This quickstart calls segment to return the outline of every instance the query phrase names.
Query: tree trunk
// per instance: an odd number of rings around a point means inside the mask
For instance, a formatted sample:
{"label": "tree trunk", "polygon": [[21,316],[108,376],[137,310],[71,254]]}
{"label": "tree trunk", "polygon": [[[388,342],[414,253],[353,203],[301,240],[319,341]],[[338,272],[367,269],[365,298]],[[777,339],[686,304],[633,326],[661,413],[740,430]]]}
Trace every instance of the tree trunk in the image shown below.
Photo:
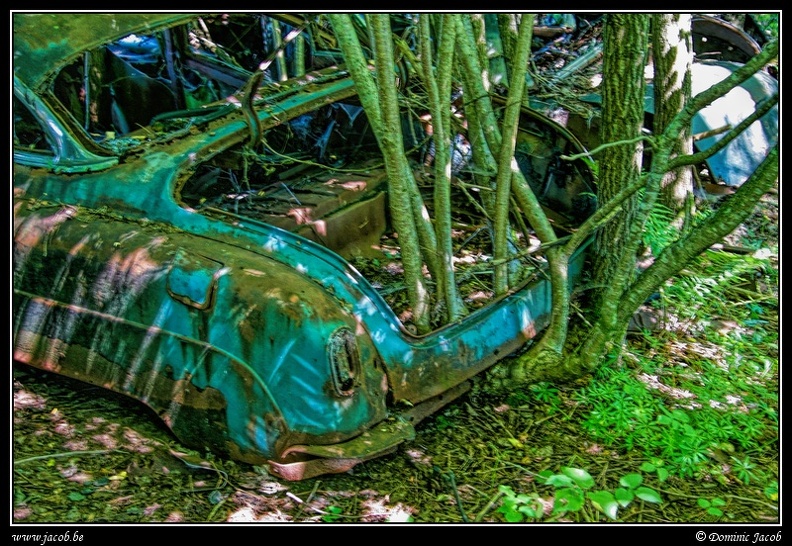
{"label": "tree trunk", "polygon": [[[646,59],[649,16],[644,14],[628,14],[610,13],[606,15],[604,30],[603,93],[603,109],[600,140],[604,143],[627,141],[632,143],[608,147],[603,152],[600,167],[598,190],[600,203],[607,203],[624,187],[641,176],[643,142],[634,138],[641,135],[644,119],[644,74]],[[601,315],[615,317],[615,306],[622,290],[632,279],[636,257],[628,247],[630,228],[635,219],[636,198],[632,198],[622,205],[622,212],[599,231],[596,241],[596,258],[594,264],[595,301]]]}
{"label": "tree trunk", "polygon": [[[528,18],[533,29],[535,14],[531,13],[521,14],[498,13],[497,17],[499,29],[503,46],[503,53],[505,58],[508,77],[510,82],[512,77],[512,69],[511,69],[517,48],[518,36],[518,28],[523,18]],[[526,65],[525,75],[524,76],[526,89],[531,89],[536,85],[530,74],[530,65]],[[528,95],[524,97],[523,105],[529,107]]]}
{"label": "tree trunk", "polygon": [[[777,42],[770,42],[765,50],[722,82],[692,98],[670,121],[663,133],[654,135],[651,167],[645,177],[644,191],[640,200],[636,199],[628,214],[632,223],[624,228],[625,244],[620,248],[610,247],[608,255],[620,252],[622,261],[611,278],[600,278],[602,283],[609,282],[596,307],[594,324],[586,329],[587,336],[572,359],[582,371],[594,369],[607,355],[617,356],[621,349],[629,318],[655,289],[678,272],[696,256],[736,228],[751,212],[751,207],[774,182],[778,174],[778,148],[773,149],[761,166],[743,186],[715,215],[693,231],[687,232],[660,252],[650,267],[639,274],[635,268],[636,254],[646,220],[657,202],[665,175],[679,166],[696,164],[704,159],[701,155],[678,157],[674,143],[690,124],[695,113],[749,77],[777,55]],[[598,248],[597,259],[602,259],[606,249]],[[633,99],[637,104],[640,100],[633,95]],[[747,120],[736,127],[749,124]],[[606,34],[606,51],[608,47],[608,39]]]}
{"label": "tree trunk", "polygon": [[[584,332],[584,350],[577,353],[569,347],[568,323],[569,317],[568,261],[575,246],[552,247],[547,254],[552,285],[553,307],[550,324],[539,341],[513,363],[507,371],[501,366],[494,368],[490,376],[490,384],[495,390],[512,389],[517,385],[546,380],[565,381],[581,375],[590,369],[615,345],[620,345],[626,330],[617,320],[619,298],[631,281],[636,262],[635,249],[629,250],[634,235],[631,229],[632,211],[636,206],[635,192],[640,186],[642,147],[639,137],[643,126],[643,104],[644,70],[647,47],[648,15],[608,14],[604,34],[606,62],[603,71],[603,104],[602,143],[625,141],[605,148],[600,166],[599,191],[600,204],[607,212],[601,212],[585,224],[586,231],[595,224],[599,226],[595,259],[595,286],[601,286],[594,314],[596,318],[595,324]],[[607,203],[618,199],[619,213],[614,215],[615,206]],[[583,242],[580,236],[574,236],[576,246]]]}
{"label": "tree trunk", "polygon": [[437,277],[438,292],[442,297],[445,304],[447,322],[452,322],[465,314],[463,302],[457,291],[453,261],[453,255],[451,231],[451,192],[452,146],[450,117],[451,107],[451,73],[454,59],[453,55],[457,29],[456,16],[449,14],[444,15],[438,50],[437,71],[433,59],[433,49],[430,20],[428,15],[419,15],[421,58],[424,82],[429,96],[433,141],[435,146],[434,165],[434,205],[438,260]]}
{"label": "tree trunk", "polygon": [[426,282],[422,272],[423,265],[422,254],[418,241],[418,234],[411,205],[410,188],[415,185],[412,172],[405,157],[402,133],[402,126],[397,94],[396,77],[393,61],[393,50],[389,14],[371,14],[370,20],[375,42],[375,60],[377,85],[379,93],[383,130],[380,140],[389,181],[391,211],[395,228],[398,233],[405,279],[413,313],[413,322],[420,334],[430,331],[430,315],[429,311],[430,297]]}
{"label": "tree trunk", "polygon": [[503,44],[500,33],[497,15],[494,13],[484,13],[486,47],[488,62],[487,66],[491,83],[496,87],[502,89],[509,89],[509,78],[506,63],[504,56]]}
{"label": "tree trunk", "polygon": [[[759,105],[756,112],[705,153],[690,154],[674,144],[690,125],[695,113],[732,89],[778,55],[778,41],[767,43],[765,50],[719,84],[687,101],[683,91],[673,109],[658,108],[660,119],[652,136],[643,135],[644,74],[650,14],[607,14],[605,26],[602,146],[589,154],[599,158],[599,209],[561,242],[533,192],[512,158],[517,115],[514,107],[517,90],[512,87],[501,123],[488,91],[489,82],[476,49],[474,21],[483,22],[481,15],[439,15],[433,18],[432,43],[424,36],[424,77],[438,137],[437,182],[449,177],[448,140],[453,133],[448,122],[449,42],[449,21],[457,19],[456,56],[461,73],[470,141],[479,145],[474,151],[474,168],[493,196],[487,209],[496,226],[492,237],[502,243],[509,225],[505,203],[512,200],[546,248],[553,306],[548,327],[519,358],[492,368],[492,385],[510,390],[530,382],[570,380],[596,368],[608,354],[619,356],[629,318],[651,292],[747,218],[751,208],[779,175],[777,146],[758,170],[713,216],[693,231],[687,231],[655,255],[654,264],[640,273],[636,266],[647,219],[657,204],[667,173],[702,161],[777,103],[777,95]],[[445,248],[444,265],[448,267],[446,241],[432,242],[436,236],[445,240],[448,186],[436,187],[437,232],[419,219],[425,210],[403,150],[394,79],[390,26],[386,15],[369,15],[371,33],[374,37],[377,85],[358,45],[352,48],[344,15],[329,15],[387,163],[395,226],[400,236],[413,309],[426,314],[428,286],[419,269],[433,248]],[[586,303],[586,325],[569,332],[571,301],[568,268],[571,255],[595,233],[596,239],[591,297]],[[666,75],[675,65],[663,65],[659,69],[659,97],[677,97]],[[651,167],[642,176],[643,140],[652,142]],[[515,78],[526,67],[524,48],[516,57]],[[497,268],[510,257],[501,249],[493,263]],[[670,52],[658,54],[659,64],[673,58]],[[428,58],[436,51],[442,51],[437,62]],[[442,279],[429,265],[433,278]],[[497,176],[497,188],[488,184]],[[496,173],[493,158],[500,159]],[[522,26],[519,44],[524,47]],[[495,207],[496,188],[500,199]]]}
{"label": "tree trunk", "polygon": [[389,186],[392,221],[398,234],[405,274],[405,282],[416,328],[421,333],[429,331],[429,309],[430,297],[428,287],[422,273],[423,260],[416,227],[414,222],[411,192],[412,172],[406,162],[403,144],[401,123],[397,99],[389,16],[371,15],[372,29],[376,42],[377,82],[372,77],[353,26],[347,14],[329,14],[333,28],[356,86],[358,93],[384,157]]}
{"label": "tree trunk", "polygon": [[525,72],[530,52],[533,25],[530,18],[524,18],[519,28],[512,73],[515,77],[509,90],[502,128],[502,140],[498,161],[499,167],[496,182],[496,203],[494,229],[494,259],[503,263],[495,267],[495,295],[505,294],[509,287],[508,279],[507,242],[510,230],[509,221],[509,210],[512,178],[515,171],[519,172],[519,167],[514,157],[519,122],[525,87]]}
{"label": "tree trunk", "polygon": [[[652,19],[652,44],[654,75],[654,132],[662,133],[674,117],[680,112],[691,96],[691,67],[693,59],[691,24],[692,18],[691,14],[653,14]],[[693,167],[685,166],[668,173],[663,181],[662,203],[677,212],[681,212],[692,195],[693,187]],[[693,151],[693,146],[690,127],[686,127],[674,145],[673,155],[678,156],[690,155]]]}
{"label": "tree trunk", "polygon": [[478,64],[482,68],[479,72],[470,74],[473,76],[477,76],[482,79],[484,88],[489,92],[491,85],[490,78],[488,77],[489,71],[483,68],[489,66],[489,56],[485,26],[484,14],[479,14],[471,13],[463,17],[464,28],[463,32],[472,39],[475,45],[473,49],[475,53]]}

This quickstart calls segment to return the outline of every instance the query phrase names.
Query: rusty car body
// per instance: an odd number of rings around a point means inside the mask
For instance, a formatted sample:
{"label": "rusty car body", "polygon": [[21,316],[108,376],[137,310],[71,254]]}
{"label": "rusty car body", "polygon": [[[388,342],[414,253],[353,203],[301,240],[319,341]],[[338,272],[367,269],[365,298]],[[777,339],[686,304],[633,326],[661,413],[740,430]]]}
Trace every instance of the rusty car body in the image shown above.
{"label": "rusty car body", "polygon": [[[351,78],[338,66],[329,34],[325,41],[292,15],[243,14],[211,15],[152,13],[13,14],[14,215],[13,224],[13,354],[15,361],[123,393],[151,407],[183,443],[242,461],[267,465],[275,474],[291,481],[349,469],[360,462],[390,452],[414,436],[416,422],[463,394],[471,378],[529,341],[547,324],[550,307],[549,282],[535,274],[517,287],[458,321],[415,336],[350,260],[375,245],[388,227],[386,177],[382,165],[361,159],[360,150],[377,153]],[[563,215],[580,214],[575,198],[591,191],[591,174],[582,162],[559,168],[553,158],[583,149],[571,134],[542,115],[524,111],[525,164],[535,185]],[[262,34],[274,30],[312,32],[306,69],[281,74],[270,63],[284,47],[263,47]],[[582,252],[572,260],[572,277],[580,277],[584,256]],[[232,38],[228,47],[221,46],[220,36]]]}

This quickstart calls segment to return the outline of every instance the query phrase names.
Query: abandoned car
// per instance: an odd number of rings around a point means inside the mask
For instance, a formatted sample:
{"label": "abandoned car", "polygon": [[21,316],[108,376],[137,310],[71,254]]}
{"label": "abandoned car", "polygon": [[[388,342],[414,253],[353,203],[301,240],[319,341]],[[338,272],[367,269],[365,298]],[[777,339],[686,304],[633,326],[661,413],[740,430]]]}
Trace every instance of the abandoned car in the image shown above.
{"label": "abandoned car", "polygon": [[[386,297],[395,290],[376,276],[390,270],[398,280],[398,248],[389,220],[387,181],[381,155],[329,31],[292,15],[254,14],[209,15],[150,13],[17,14],[13,16],[14,215],[13,254],[13,354],[15,361],[122,393],[151,407],[184,444],[268,468],[288,481],[348,470],[359,462],[390,452],[413,436],[416,423],[466,392],[470,379],[525,344],[547,325],[551,294],[540,261],[523,252],[536,265],[507,295],[487,299],[462,319],[417,336],[409,326],[409,316]],[[519,165],[560,221],[578,222],[594,189],[586,163],[558,161],[559,156],[583,151],[579,142],[561,126],[526,108],[521,124]],[[421,113],[404,110],[405,134],[413,135],[416,170],[429,160]],[[460,252],[484,228],[481,219],[459,207]],[[572,276],[582,275],[583,251],[572,260]]]}

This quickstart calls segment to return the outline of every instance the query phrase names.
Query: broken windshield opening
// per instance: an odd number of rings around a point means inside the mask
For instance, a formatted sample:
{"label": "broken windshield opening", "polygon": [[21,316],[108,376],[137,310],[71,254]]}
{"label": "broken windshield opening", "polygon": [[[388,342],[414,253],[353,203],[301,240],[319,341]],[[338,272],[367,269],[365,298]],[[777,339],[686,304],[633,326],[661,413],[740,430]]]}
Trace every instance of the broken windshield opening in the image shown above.
{"label": "broken windshield opening", "polygon": [[[53,92],[78,123],[97,142],[116,151],[135,144],[135,139],[141,140],[184,128],[229,106],[233,97],[257,69],[263,71],[263,85],[303,75],[305,71],[323,67],[337,59],[314,53],[316,49],[310,31],[262,14],[239,14],[198,17],[186,24],[147,35],[133,34],[88,52],[62,70],[54,81]],[[263,67],[267,58],[278,60]]]}
{"label": "broken windshield opening", "polygon": [[[379,147],[362,106],[353,102],[340,102],[330,104],[269,129],[255,149],[242,145],[230,149],[199,165],[181,186],[180,199],[193,209],[207,212],[220,211],[248,217],[297,233],[347,257],[359,254],[369,254],[372,247],[377,245],[387,225],[386,175]],[[405,116],[403,123],[406,143],[417,152],[427,142],[421,123]]]}

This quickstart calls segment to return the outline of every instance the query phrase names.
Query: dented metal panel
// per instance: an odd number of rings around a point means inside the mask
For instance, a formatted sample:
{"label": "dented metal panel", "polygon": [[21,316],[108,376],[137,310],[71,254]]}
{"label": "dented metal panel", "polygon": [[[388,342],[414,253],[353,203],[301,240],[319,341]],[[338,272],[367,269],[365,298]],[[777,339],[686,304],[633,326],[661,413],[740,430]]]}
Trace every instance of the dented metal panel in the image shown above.
{"label": "dented metal panel", "polygon": [[[16,209],[15,306],[16,359],[130,395],[152,406],[172,429],[192,440],[217,445],[230,456],[261,463],[267,458],[277,458],[288,443],[334,443],[348,438],[385,417],[386,384],[383,370],[367,365],[354,378],[355,389],[337,392],[325,352],[335,349],[325,344],[339,327],[354,331],[355,321],[311,281],[276,262],[233,247],[213,244],[214,256],[234,266],[211,270],[211,275],[181,276],[181,292],[205,296],[208,278],[216,285],[213,296],[197,306],[192,298],[173,298],[174,276],[183,274],[185,252],[203,247],[179,231],[165,234],[155,226],[147,228],[47,205],[31,212],[26,205]],[[356,352],[355,357],[370,364],[374,349],[367,340],[357,337],[339,350]],[[42,294],[39,283],[48,282],[49,290]]]}
{"label": "dented metal panel", "polygon": [[183,249],[178,249],[173,260],[173,264],[168,273],[167,284],[168,293],[176,300],[193,307],[203,310],[209,308],[212,303],[217,287],[219,278],[224,272],[222,264],[202,255],[191,254]]}

